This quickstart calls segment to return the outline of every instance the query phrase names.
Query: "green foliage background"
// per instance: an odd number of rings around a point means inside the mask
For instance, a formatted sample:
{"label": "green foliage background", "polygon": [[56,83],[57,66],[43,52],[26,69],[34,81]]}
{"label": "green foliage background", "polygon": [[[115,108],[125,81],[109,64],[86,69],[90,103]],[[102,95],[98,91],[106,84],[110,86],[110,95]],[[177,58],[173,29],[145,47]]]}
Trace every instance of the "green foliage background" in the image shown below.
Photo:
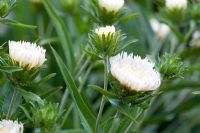
{"label": "green foliage background", "polygon": [[[61,104],[62,116],[62,120],[59,120],[59,127],[62,133],[79,133],[90,131],[92,132],[93,124],[95,118],[100,104],[101,94],[87,86],[93,84],[103,86],[103,64],[91,58],[84,52],[83,48],[87,46],[88,40],[88,35],[97,25],[92,17],[90,13],[91,7],[91,0],[70,0],[73,2],[63,2],[66,0],[43,0],[43,3],[37,3],[27,0],[19,0],[7,18],[18,21],[25,24],[36,25],[36,29],[0,25],[0,44],[3,44],[9,40],[23,40],[36,42],[47,49],[46,55],[47,57],[46,68],[42,69],[41,73],[37,79],[38,81],[43,77],[51,73],[56,73],[56,76],[52,78],[43,84],[25,89],[36,94],[50,102]],[[189,70],[184,74],[184,78],[169,80],[165,80],[160,88],[162,94],[154,98],[149,108],[142,119],[135,123],[131,130],[132,131],[147,133],[196,133],[200,132],[200,118],[199,114],[200,106],[200,95],[194,94],[200,87],[200,80],[199,48],[192,48],[188,46],[187,41],[191,42],[191,37],[187,40],[185,40],[191,29],[187,28],[185,33],[180,33],[183,38],[183,42],[180,41],[176,44],[182,46],[177,49],[173,50],[174,43],[171,40],[179,34],[175,32],[171,34],[163,41],[158,40],[149,23],[149,18],[159,16],[159,9],[163,7],[162,0],[127,0],[125,6],[125,14],[127,16],[133,13],[140,13],[135,19],[129,19],[119,22],[118,28],[127,35],[126,40],[137,39],[138,41],[124,50],[141,56],[150,55],[155,61],[167,52],[171,55],[175,54],[179,56],[186,65],[189,66]],[[115,121],[115,132],[122,133],[132,121],[122,114],[120,117],[122,119],[115,118],[116,109],[108,102],[106,102],[101,126],[108,132],[111,122]],[[0,84],[0,96],[1,114],[3,118],[7,110],[12,94],[11,86],[3,73],[1,73]],[[31,127],[29,127],[22,109],[16,107],[23,102],[20,95],[18,95],[13,113],[13,117],[23,122],[26,128],[27,133]],[[83,120],[88,122],[90,125],[84,125]],[[68,99],[61,103],[63,97]],[[200,29],[199,24],[194,29]],[[50,43],[54,50],[50,48]],[[158,49],[162,46],[161,50]]]}

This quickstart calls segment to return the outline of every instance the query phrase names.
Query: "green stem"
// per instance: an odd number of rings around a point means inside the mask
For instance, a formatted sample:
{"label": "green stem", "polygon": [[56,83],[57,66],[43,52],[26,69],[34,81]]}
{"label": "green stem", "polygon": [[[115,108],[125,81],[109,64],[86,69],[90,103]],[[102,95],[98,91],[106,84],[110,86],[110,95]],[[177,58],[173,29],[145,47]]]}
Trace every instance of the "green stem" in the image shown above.
{"label": "green stem", "polygon": [[129,125],[124,133],[128,133],[134,123],[134,121],[132,121]]}
{"label": "green stem", "polygon": [[[105,102],[105,96],[102,96],[102,98],[101,102],[100,107],[97,118],[96,123],[95,133],[99,133],[99,127],[100,121],[102,114]],[[108,82],[108,57],[107,55],[104,59],[104,90],[107,90]]]}
{"label": "green stem", "polygon": [[6,119],[10,119],[12,112],[13,107],[16,99],[17,94],[17,90],[14,86],[14,91],[9,105],[8,111],[6,117]]}
{"label": "green stem", "polygon": [[67,101],[69,93],[68,88],[66,86],[64,94],[62,98],[59,110],[59,114],[61,114]]}

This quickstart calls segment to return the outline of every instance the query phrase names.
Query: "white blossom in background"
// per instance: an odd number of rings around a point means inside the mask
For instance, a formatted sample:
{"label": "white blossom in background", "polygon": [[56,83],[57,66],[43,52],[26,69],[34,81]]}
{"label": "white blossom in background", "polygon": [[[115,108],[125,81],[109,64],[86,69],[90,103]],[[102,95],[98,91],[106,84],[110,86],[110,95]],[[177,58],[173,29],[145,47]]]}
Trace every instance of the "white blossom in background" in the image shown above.
{"label": "white blossom in background", "polygon": [[200,31],[195,31],[193,34],[191,44],[189,44],[193,47],[197,47],[200,48]]}
{"label": "white blossom in background", "polygon": [[23,133],[23,124],[18,122],[18,121],[7,120],[4,120],[0,121],[0,133]]}
{"label": "white blossom in background", "polygon": [[107,26],[105,27],[100,27],[95,29],[95,33],[98,34],[98,35],[101,39],[102,35],[105,35],[106,38],[110,33],[110,35],[115,33],[115,27],[113,26]]}
{"label": "white blossom in background", "polygon": [[119,54],[110,58],[111,72],[112,76],[119,81],[122,86],[131,91],[150,91],[155,90],[160,86],[161,82],[161,77],[159,72],[154,69],[154,63],[150,62],[147,58],[142,59],[140,56],[133,56],[133,54],[129,54],[129,55],[125,52],[123,52]]}
{"label": "white blossom in background", "polygon": [[167,8],[171,10],[176,9],[185,9],[187,6],[188,1],[186,0],[166,0],[165,3]]}
{"label": "white blossom in background", "polygon": [[170,30],[169,26],[165,24],[160,23],[157,19],[152,18],[150,21],[150,24],[153,30],[156,34],[158,38],[163,39],[169,34]]}
{"label": "white blossom in background", "polygon": [[39,46],[38,46],[34,43],[22,41],[9,41],[8,46],[9,44],[9,55],[13,61],[18,62],[20,67],[24,67],[28,66],[28,69],[35,68],[42,66],[45,61],[46,61],[45,54],[46,50]]}
{"label": "white blossom in background", "polygon": [[112,11],[117,12],[122,8],[124,4],[124,0],[98,0],[98,3],[101,8],[105,8],[107,11],[112,12]]}

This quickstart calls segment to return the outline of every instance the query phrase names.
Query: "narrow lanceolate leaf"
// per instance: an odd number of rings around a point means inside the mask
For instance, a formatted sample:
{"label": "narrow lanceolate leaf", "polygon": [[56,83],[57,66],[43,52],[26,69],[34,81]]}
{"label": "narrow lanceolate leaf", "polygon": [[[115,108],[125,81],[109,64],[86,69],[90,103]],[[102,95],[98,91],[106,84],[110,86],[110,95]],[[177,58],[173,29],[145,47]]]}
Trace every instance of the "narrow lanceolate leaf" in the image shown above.
{"label": "narrow lanceolate leaf", "polygon": [[43,100],[37,95],[31,92],[26,91],[22,89],[20,89],[18,88],[19,93],[22,95],[27,102],[38,102],[39,104],[43,104]]}
{"label": "narrow lanceolate leaf", "polygon": [[37,28],[37,26],[24,24],[18,22],[13,20],[5,19],[0,19],[0,24],[8,25],[9,26],[22,28],[35,29]]}
{"label": "narrow lanceolate leaf", "polygon": [[55,11],[57,10],[54,8],[49,0],[43,0],[43,1],[45,8],[51,19],[57,32],[59,39],[61,42],[61,43],[63,50],[65,50],[64,52],[68,62],[68,64],[70,67],[74,66],[75,62],[75,58],[73,52],[73,50],[70,38],[68,33],[66,32],[70,30],[67,30],[66,25],[61,18],[57,15]]}
{"label": "narrow lanceolate leaf", "polygon": [[86,131],[82,129],[71,129],[67,130],[62,130],[58,133],[86,133]]}
{"label": "narrow lanceolate leaf", "polygon": [[98,86],[94,85],[91,85],[87,86],[99,92],[105,96],[106,96],[110,98],[117,99],[117,96],[116,95],[109,92]]}
{"label": "narrow lanceolate leaf", "polygon": [[12,72],[22,71],[23,69],[19,67],[11,66],[0,66],[0,71],[8,73],[14,73]]}
{"label": "narrow lanceolate leaf", "polygon": [[42,84],[46,82],[52,78],[56,76],[56,73],[52,73],[48,75],[41,79],[38,83],[38,84]]}
{"label": "narrow lanceolate leaf", "polygon": [[138,13],[134,13],[129,15],[128,15],[122,19],[120,21],[121,24],[123,24],[129,21],[130,20],[132,20],[141,15]]}
{"label": "narrow lanceolate leaf", "polygon": [[116,54],[122,51],[127,47],[132,44],[138,41],[139,40],[134,39],[132,40],[131,40],[126,43],[120,48],[116,51]]}
{"label": "narrow lanceolate leaf", "polygon": [[76,86],[72,76],[71,75],[66,66],[55,50],[51,47],[52,50],[59,67],[62,74],[64,80],[69,89],[70,93],[71,94],[76,105],[79,110],[80,115],[83,119],[83,123],[87,131],[88,130],[90,132],[94,132],[95,122],[95,116],[84,101],[82,97],[78,91],[78,90],[77,86]]}

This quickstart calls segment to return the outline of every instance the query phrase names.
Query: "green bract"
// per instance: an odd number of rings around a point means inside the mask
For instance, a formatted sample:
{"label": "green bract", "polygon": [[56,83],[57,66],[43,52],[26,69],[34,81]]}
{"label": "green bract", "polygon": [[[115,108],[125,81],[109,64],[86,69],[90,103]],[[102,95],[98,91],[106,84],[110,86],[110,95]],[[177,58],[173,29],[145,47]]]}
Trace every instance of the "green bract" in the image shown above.
{"label": "green bract", "polygon": [[97,55],[101,58],[105,56],[110,56],[114,54],[115,54],[115,53],[119,48],[119,43],[121,39],[122,35],[121,36],[120,31],[116,31],[116,32],[111,34],[110,32],[106,37],[105,34],[102,34],[102,36],[99,36],[97,33],[93,32],[90,34],[89,35],[89,43],[90,47],[89,50]]}
{"label": "green bract", "polygon": [[158,94],[158,92],[154,91],[139,92],[127,90],[129,89],[127,88],[126,87],[121,85],[114,77],[110,75],[110,83],[112,90],[112,91],[118,98],[123,104],[128,104],[128,105],[133,107],[136,106],[140,106],[145,109],[146,108],[147,108],[149,104],[146,103],[149,103],[152,97]]}
{"label": "green bract", "polygon": [[158,66],[160,70],[160,73],[164,75],[162,76],[165,78],[171,79],[178,78],[182,77],[184,73],[187,69],[187,68],[183,63],[180,58],[174,55],[172,55],[166,54],[162,56],[159,62]]}
{"label": "green bract", "polygon": [[43,105],[37,105],[39,106],[31,109],[32,111],[33,122],[35,127],[36,128],[40,129],[43,132],[47,132],[52,133],[50,132],[54,133],[56,129],[56,125],[58,121],[58,104],[50,103],[46,102],[45,101]]}
{"label": "green bract", "polygon": [[96,16],[99,20],[99,22],[103,23],[105,25],[111,25],[115,23],[115,22],[119,20],[119,18],[123,15],[122,10],[116,11],[118,12],[112,11],[110,12],[105,9],[106,8],[98,7],[98,9],[97,16]]}
{"label": "green bract", "polygon": [[8,14],[9,10],[9,5],[5,0],[1,0],[0,3],[0,17],[4,17]]}

